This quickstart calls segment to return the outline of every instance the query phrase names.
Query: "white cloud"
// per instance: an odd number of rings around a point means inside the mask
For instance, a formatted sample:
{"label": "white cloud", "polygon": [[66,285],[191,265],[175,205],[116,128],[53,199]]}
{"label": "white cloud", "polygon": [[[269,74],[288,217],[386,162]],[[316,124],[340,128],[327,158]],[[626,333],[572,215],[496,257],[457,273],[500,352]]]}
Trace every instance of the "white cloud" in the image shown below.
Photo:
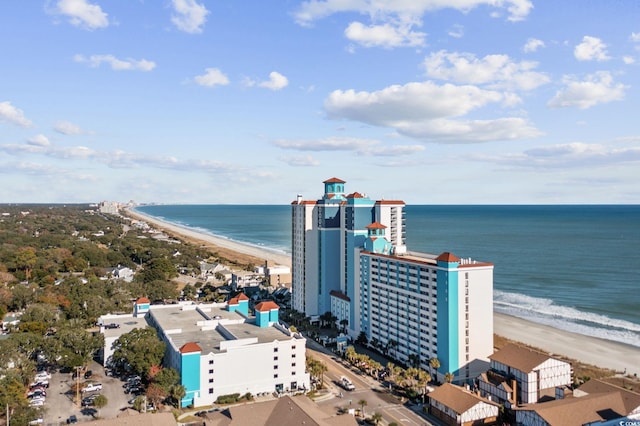
{"label": "white cloud", "polygon": [[229,85],[229,80],[227,76],[223,72],[216,68],[207,68],[205,74],[194,77],[194,81],[199,85],[207,87],[213,87],[217,85]]}
{"label": "white cloud", "polygon": [[275,145],[281,148],[303,151],[358,151],[368,149],[372,146],[380,143],[380,141],[369,139],[342,137],[328,137],[330,138],[308,139],[297,139],[293,140],[283,139],[274,140]]}
{"label": "white cloud", "polygon": [[315,167],[320,165],[320,162],[311,156],[307,155],[308,156],[298,156],[280,157],[280,160],[286,163],[291,166],[298,167]]}
{"label": "white cloud", "polygon": [[624,56],[622,59],[625,64],[629,65],[635,63],[635,59],[633,57],[629,56]]}
{"label": "white cloud", "polygon": [[470,85],[456,86],[451,84],[439,85],[429,81],[420,83],[409,83],[403,86],[394,85],[376,92],[335,91],[331,93],[324,103],[325,110],[331,118],[352,120],[377,126],[391,127],[404,135],[432,142],[479,142],[493,140],[507,140],[538,136],[541,133],[522,118],[501,118],[493,120],[454,120],[491,103],[512,102],[512,95],[495,91],[485,90]]}
{"label": "white cloud", "polygon": [[143,71],[147,72],[153,70],[156,66],[155,62],[144,59],[139,60],[129,59],[131,58],[125,60],[119,59],[112,55],[92,55],[88,58],[76,53],[74,56],[74,62],[87,63],[92,67],[99,67],[102,63],[106,63],[110,65],[111,69],[118,71],[128,70]]}
{"label": "white cloud", "polygon": [[388,48],[406,46],[424,46],[426,33],[411,31],[411,25],[393,25],[389,23],[385,23],[381,25],[372,25],[366,26],[359,22],[351,22],[345,30],[345,35],[348,39],[365,47],[379,47]]}
{"label": "white cloud", "polygon": [[82,134],[83,130],[77,125],[70,122],[63,121],[55,124],[54,126],[54,130],[59,133],[67,135],[75,135]]}
{"label": "white cloud", "polygon": [[189,33],[201,33],[206,20],[207,15],[210,13],[203,4],[199,4],[194,0],[172,0],[172,4],[175,12],[171,19],[175,26],[182,31]]}
{"label": "white cloud", "polygon": [[449,30],[448,34],[450,37],[457,38],[462,38],[464,35],[464,28],[462,25],[456,24]]}
{"label": "white cloud", "polygon": [[528,53],[537,51],[540,47],[545,47],[545,43],[541,40],[533,38],[529,38],[523,48],[524,52]]}
{"label": "white cloud", "polygon": [[514,167],[541,169],[561,169],[565,170],[569,168],[579,169],[583,168],[602,167],[627,163],[640,162],[640,147],[636,146],[624,147],[615,147],[599,144],[589,144],[578,142],[571,143],[537,147],[516,154],[510,153],[495,157],[487,156],[481,156],[474,158],[484,161],[489,161]]}
{"label": "white cloud", "polygon": [[40,146],[50,146],[50,141],[45,135],[39,134],[26,140],[29,145]]}
{"label": "white cloud", "polygon": [[28,127],[32,126],[32,122],[24,116],[23,111],[18,108],[14,107],[9,101],[0,102],[0,121],[6,121],[24,127]]}
{"label": "white cloud", "polygon": [[630,36],[630,40],[634,42],[640,42],[640,33],[634,33],[632,32]]}
{"label": "white cloud", "polygon": [[261,87],[276,91],[282,89],[288,85],[288,79],[283,75],[275,71],[274,71],[269,74],[270,80],[259,83],[258,86]]}
{"label": "white cloud", "polygon": [[337,13],[354,12],[369,16],[373,18],[385,21],[388,17],[399,17],[410,20],[418,20],[425,13],[449,8],[458,10],[465,13],[477,7],[484,6],[494,7],[500,9],[506,9],[509,15],[507,19],[511,21],[519,21],[525,19],[533,7],[531,0],[454,0],[422,0],[400,1],[354,0],[309,0],[304,2],[294,14],[296,21],[301,25],[309,25],[314,21]]}
{"label": "white cloud", "polygon": [[326,151],[351,151],[361,155],[384,157],[392,157],[412,155],[425,149],[423,145],[399,145],[381,146],[382,142],[374,139],[369,139],[345,137],[328,137],[328,138],[293,140],[279,139],[274,141],[274,145],[284,149],[319,152]]}
{"label": "white cloud", "polygon": [[606,51],[607,45],[602,42],[598,37],[584,36],[582,42],[575,47],[574,52],[574,56],[580,61],[589,61],[593,60],[600,61],[605,61],[610,59]]}
{"label": "white cloud", "polygon": [[88,0],[59,0],[56,6],[55,12],[68,17],[71,24],[75,26],[83,27],[90,30],[107,27],[109,25],[108,14],[102,11],[101,7],[99,5],[88,3]]}
{"label": "white cloud", "polygon": [[543,73],[532,71],[539,65],[533,61],[513,62],[508,55],[488,55],[480,59],[469,53],[449,52],[442,50],[433,53],[425,59],[424,64],[427,76],[433,78],[460,83],[481,84],[488,84],[492,88],[503,88],[525,90],[532,90],[549,82],[549,77]]}
{"label": "white cloud", "polygon": [[586,109],[601,103],[623,100],[627,87],[622,84],[614,83],[612,75],[608,72],[602,71],[588,76],[582,81],[577,81],[574,77],[568,76],[564,77],[565,88],[556,92],[555,96],[548,102],[548,106],[553,108],[566,107],[577,107],[581,109]]}

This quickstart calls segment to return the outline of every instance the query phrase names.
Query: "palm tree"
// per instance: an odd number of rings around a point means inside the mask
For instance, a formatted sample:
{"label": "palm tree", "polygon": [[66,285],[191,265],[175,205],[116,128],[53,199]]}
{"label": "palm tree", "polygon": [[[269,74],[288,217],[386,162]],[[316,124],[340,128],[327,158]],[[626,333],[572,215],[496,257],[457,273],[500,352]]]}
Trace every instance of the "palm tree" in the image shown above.
{"label": "palm tree", "polygon": [[434,377],[435,377],[436,382],[438,381],[437,372],[440,367],[440,362],[438,358],[436,357],[434,357],[429,360],[429,364],[432,369],[435,370],[436,373]]}
{"label": "palm tree", "polygon": [[368,402],[364,399],[360,399],[357,404],[361,406],[361,409],[362,417],[365,417],[364,407],[368,405]]}
{"label": "palm tree", "polygon": [[371,421],[372,419],[375,424],[377,426],[382,419],[382,415],[380,413],[376,412],[371,416]]}
{"label": "palm tree", "polygon": [[444,377],[446,383],[452,383],[455,377],[453,373],[449,372],[447,372]]}
{"label": "palm tree", "polygon": [[410,363],[411,367],[418,368],[420,365],[420,355],[418,354],[409,354],[408,357],[409,365]]}
{"label": "palm tree", "polygon": [[177,385],[172,386],[170,390],[170,395],[175,402],[176,400],[176,408],[180,408],[182,399],[186,396],[186,390],[184,386],[180,384],[175,384]]}

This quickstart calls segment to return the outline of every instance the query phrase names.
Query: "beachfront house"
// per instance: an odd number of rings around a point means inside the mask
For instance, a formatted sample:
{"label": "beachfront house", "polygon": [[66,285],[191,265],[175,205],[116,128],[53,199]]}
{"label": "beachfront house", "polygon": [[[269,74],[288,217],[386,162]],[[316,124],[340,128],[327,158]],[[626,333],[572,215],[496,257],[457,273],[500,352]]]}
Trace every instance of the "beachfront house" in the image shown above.
{"label": "beachfront house", "polygon": [[553,401],[519,407],[514,410],[516,417],[516,424],[524,426],[544,426],[551,425],[574,426],[592,425],[596,424],[602,426],[639,424],[640,416],[640,394],[628,390],[596,379],[592,379],[584,384],[567,397],[559,395],[559,399]]}
{"label": "beachfront house", "polygon": [[465,388],[448,383],[446,383],[429,393],[429,413],[441,420],[448,425],[474,425],[491,424],[495,423],[499,414],[500,408],[499,404],[488,399],[483,398]]}
{"label": "beachfront house", "polygon": [[538,351],[512,344],[509,344],[490,356],[490,369],[478,377],[478,388],[483,396],[491,397],[495,401],[503,403],[508,407],[520,404],[535,403],[546,397],[551,399],[555,398],[556,388],[572,385],[573,372],[571,364]]}

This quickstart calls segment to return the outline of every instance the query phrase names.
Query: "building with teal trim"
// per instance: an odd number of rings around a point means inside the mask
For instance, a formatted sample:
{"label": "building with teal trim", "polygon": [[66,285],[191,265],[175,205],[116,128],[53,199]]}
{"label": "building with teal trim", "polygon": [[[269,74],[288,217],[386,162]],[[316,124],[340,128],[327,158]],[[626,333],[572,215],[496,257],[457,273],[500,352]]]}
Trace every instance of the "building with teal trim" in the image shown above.
{"label": "building with teal trim", "polygon": [[134,314],[124,315],[109,315],[101,317],[101,323],[118,324],[117,328],[101,328],[105,334],[105,342],[113,343],[124,331],[147,326],[152,326],[166,345],[163,365],[178,371],[186,393],[181,402],[182,407],[211,405],[219,396],[237,393],[293,393],[304,392],[310,389],[310,376],[305,370],[306,340],[301,334],[292,331],[279,323],[279,306],[273,302],[262,302],[256,305],[254,315],[250,312],[248,296],[241,294],[226,303],[197,304],[185,303],[174,305],[144,305],[144,300],[138,300],[134,306]]}
{"label": "building with teal trim", "polygon": [[333,178],[324,182],[325,192],[321,200],[305,201],[300,195],[292,204],[292,275],[293,308],[308,315],[320,315],[330,310],[338,319],[339,327],[342,320],[348,319],[347,333],[355,338],[364,333],[370,345],[407,365],[415,365],[431,372],[430,359],[437,358],[440,364],[438,375],[441,381],[445,373],[453,373],[457,382],[468,382],[487,369],[488,357],[493,353],[493,264],[469,259],[461,259],[451,253],[431,254],[408,251],[405,242],[405,224],[404,201],[375,200],[360,193],[345,194],[345,181]]}

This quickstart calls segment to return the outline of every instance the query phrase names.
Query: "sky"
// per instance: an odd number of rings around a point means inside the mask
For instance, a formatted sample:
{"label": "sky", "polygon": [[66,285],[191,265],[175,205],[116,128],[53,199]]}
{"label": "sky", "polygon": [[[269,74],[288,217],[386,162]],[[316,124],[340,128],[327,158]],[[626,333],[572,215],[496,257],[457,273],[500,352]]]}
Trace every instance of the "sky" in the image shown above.
{"label": "sky", "polygon": [[346,181],[346,192],[360,192],[374,199],[403,200],[409,204],[640,204],[640,3],[636,0],[242,0],[4,0],[0,4],[0,203],[89,203],[105,201],[182,204],[289,204],[300,193],[306,200],[322,197],[324,180],[335,177]]}

